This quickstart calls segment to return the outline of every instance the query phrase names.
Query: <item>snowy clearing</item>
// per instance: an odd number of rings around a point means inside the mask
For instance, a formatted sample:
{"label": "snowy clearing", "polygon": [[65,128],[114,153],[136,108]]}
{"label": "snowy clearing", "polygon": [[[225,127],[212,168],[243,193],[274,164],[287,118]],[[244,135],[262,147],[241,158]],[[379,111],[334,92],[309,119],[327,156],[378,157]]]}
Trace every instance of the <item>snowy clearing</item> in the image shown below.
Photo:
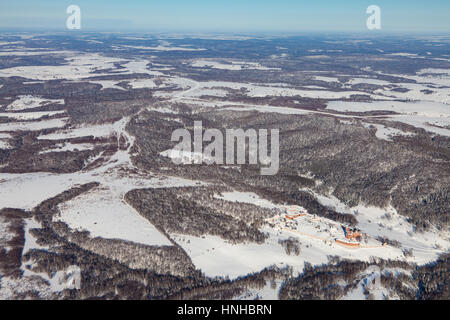
{"label": "snowy clearing", "polygon": [[53,220],[66,222],[73,229],[81,231],[86,230],[90,232],[91,237],[100,237],[110,239],[119,239],[152,246],[172,245],[168,239],[162,234],[146,219],[140,215],[129,205],[122,199],[123,195],[121,189],[116,187],[99,187],[70,201],[66,202],[59,206],[61,214]]}

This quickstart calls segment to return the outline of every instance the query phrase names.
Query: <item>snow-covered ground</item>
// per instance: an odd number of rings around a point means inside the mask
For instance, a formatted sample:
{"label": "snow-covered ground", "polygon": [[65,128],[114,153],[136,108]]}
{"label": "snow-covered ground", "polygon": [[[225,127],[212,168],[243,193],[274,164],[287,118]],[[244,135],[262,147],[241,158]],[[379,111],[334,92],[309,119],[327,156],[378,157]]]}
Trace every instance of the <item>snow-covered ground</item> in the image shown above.
{"label": "snow-covered ground", "polygon": [[225,70],[239,71],[247,69],[260,70],[281,70],[278,68],[271,68],[265,67],[260,64],[255,62],[235,61],[229,61],[229,63],[223,63],[219,61],[211,60],[195,60],[191,65],[192,67],[205,68],[211,68]]}
{"label": "snow-covered ground", "polygon": [[[327,106],[327,109],[339,111],[343,112],[347,111],[356,112],[381,111],[392,111],[400,114],[398,115],[387,115],[385,120],[402,122],[416,127],[425,129],[427,131],[441,135],[450,136],[450,130],[446,129],[446,127],[450,126],[450,105],[438,102],[422,101],[407,102],[393,101],[374,101],[369,103],[364,102],[330,101]],[[384,132],[380,132],[380,138],[385,136]]]}
{"label": "snow-covered ground", "polygon": [[212,68],[216,69],[229,70],[238,71],[242,70],[242,65],[236,64],[227,64],[221,63],[217,61],[197,60],[191,64],[192,67],[205,68]]}
{"label": "snow-covered ground", "polygon": [[45,150],[39,152],[39,154],[42,154],[56,152],[76,151],[93,150],[95,145],[86,143],[79,144],[65,143],[60,143],[62,144],[58,144],[53,148]]}
{"label": "snow-covered ground", "polygon": [[134,89],[150,88],[150,89],[159,87],[155,82],[153,79],[135,79],[131,81],[128,81],[128,84]]}
{"label": "snow-covered ground", "polygon": [[141,50],[158,51],[204,51],[207,49],[201,48],[181,47],[159,45],[155,47],[143,46],[135,46],[123,45],[120,47],[137,49]]}
{"label": "snow-covered ground", "polygon": [[337,77],[321,76],[313,76],[313,79],[318,81],[329,82],[339,82],[339,79]]}
{"label": "snow-covered ground", "polygon": [[4,218],[0,216],[0,245],[1,247],[5,247],[8,251],[9,249],[7,245],[8,242],[13,239],[13,234],[12,234],[8,232],[9,228],[9,224]]}
{"label": "snow-covered ground", "polygon": [[261,198],[256,194],[251,192],[245,192],[234,191],[230,192],[225,192],[221,194],[223,195],[217,195],[216,198],[232,202],[254,204],[261,207],[271,209],[275,209],[280,207],[278,206],[273,204],[272,202],[265,199]]}
{"label": "snow-covered ground", "polygon": [[402,114],[436,117],[450,117],[450,105],[442,103],[423,101],[413,101],[409,102],[393,101],[384,101],[362,102],[332,101],[327,104],[327,109],[329,109],[344,112],[357,112],[380,111],[390,111]]}
{"label": "snow-covered ground", "polygon": [[[69,80],[91,77],[95,71],[100,70],[115,69],[114,63],[124,61],[116,58],[107,57],[97,54],[80,54],[74,53],[64,59],[68,60],[66,65],[52,66],[26,66],[14,67],[0,70],[0,76],[3,77],[15,76],[19,74],[23,77],[30,79],[41,80],[54,80],[58,79]],[[96,76],[104,75],[107,73],[99,74],[97,72]]]}
{"label": "snow-covered ground", "polygon": [[[266,267],[273,265],[281,267],[288,265],[292,266],[295,273],[302,273],[305,261],[315,265],[327,263],[327,257],[336,255],[342,258],[365,261],[370,261],[371,257],[377,257],[387,259],[401,260],[423,264],[433,261],[441,254],[449,250],[449,235],[444,232],[439,233],[435,231],[420,234],[413,232],[413,226],[409,223],[392,208],[383,209],[360,205],[354,208],[349,208],[333,196],[328,197],[313,193],[323,205],[332,207],[339,212],[353,214],[357,211],[358,227],[366,236],[359,248],[349,248],[335,243],[335,239],[345,239],[341,224],[328,219],[307,215],[295,218],[295,223],[285,219],[283,214],[268,219],[269,225],[262,230],[270,236],[263,244],[247,243],[233,244],[216,236],[207,235],[202,237],[198,237],[175,234],[170,235],[191,257],[194,264],[209,276],[227,276],[233,278],[253,272],[257,272]],[[266,208],[277,209],[282,212],[286,207],[276,205],[251,193],[234,191],[224,193],[217,197],[226,201],[250,203]],[[297,238],[301,244],[300,255],[287,255],[284,250],[278,242],[289,237]],[[379,236],[386,237],[391,240],[398,240],[402,247],[384,246],[375,238]],[[413,256],[406,258],[403,254],[403,249],[413,249]]]}
{"label": "snow-covered ground", "polygon": [[376,266],[372,266],[362,272],[357,276],[362,279],[358,283],[357,287],[347,293],[341,300],[366,300],[366,295],[363,293],[366,291],[370,292],[375,300],[383,300],[389,295],[389,291],[381,285],[380,278],[383,272]]}
{"label": "snow-covered ground", "polygon": [[[104,186],[97,188],[70,201],[64,203],[59,207],[61,215],[54,219],[66,222],[72,229],[81,231],[85,230],[89,231],[92,237],[100,237],[110,239],[120,239],[152,246],[172,245],[168,239],[162,234],[146,219],[137,213],[135,209],[133,208],[123,200],[124,193],[128,189],[117,185],[112,186]],[[146,186],[152,186],[149,182]]]}
{"label": "snow-covered ground", "polygon": [[190,152],[173,149],[169,149],[160,153],[161,156],[169,158],[176,162],[184,164],[198,163],[202,163],[203,159],[204,158],[202,153]]}
{"label": "snow-covered ground", "polygon": [[4,139],[0,139],[0,149],[5,149],[3,150],[11,149],[11,147],[9,143]]}
{"label": "snow-covered ground", "polygon": [[45,299],[50,299],[52,297],[48,282],[41,278],[37,278],[32,276],[25,276],[19,279],[7,277],[0,277],[0,300],[5,300],[12,299],[17,296],[26,292],[34,291],[39,293],[40,298]]}
{"label": "snow-covered ground", "polygon": [[376,137],[382,140],[391,141],[393,136],[412,136],[413,134],[409,132],[405,132],[395,128],[390,127],[383,125],[371,123],[362,123],[365,127],[369,128],[372,126],[376,128]]}
{"label": "snow-covered ground", "polygon": [[399,116],[394,116],[390,117],[393,121],[397,121],[405,123],[413,126],[419,128],[421,128],[429,132],[444,136],[450,136],[450,130],[447,128],[450,128],[450,116],[444,117],[430,117],[426,116],[404,115]]}
{"label": "snow-covered ground", "polygon": [[45,129],[56,128],[61,128],[65,126],[67,122],[68,118],[59,118],[57,119],[43,120],[39,121],[23,122],[18,122],[0,123],[0,132],[26,131],[37,131]]}
{"label": "snow-covered ground", "polygon": [[[212,101],[199,99],[202,95],[209,95],[224,98],[226,91],[218,88],[227,88],[235,90],[246,89],[246,94],[251,97],[284,96],[293,96],[298,95],[302,97],[336,99],[348,98],[352,95],[362,93],[357,91],[344,91],[338,92],[323,90],[302,90],[289,88],[281,84],[268,86],[243,83],[218,81],[198,82],[183,78],[171,78],[165,80],[185,90],[174,94],[165,94],[163,96],[177,101],[182,100],[196,106],[218,108],[216,107],[235,105],[225,109],[232,111],[246,111],[271,112],[285,114],[304,114],[313,113],[327,115],[333,115],[328,112],[308,110],[286,107],[255,105],[244,103],[229,102],[221,100]],[[329,110],[358,112],[377,111],[393,111],[401,114],[384,117],[388,120],[406,123],[433,133],[448,136],[450,131],[444,127],[450,126],[450,109],[447,104],[437,101],[414,101],[408,102],[396,101],[391,97],[381,96],[385,101],[374,101],[370,103],[339,101],[330,101],[327,106]],[[377,129],[377,137],[381,139],[389,139],[394,135],[408,135],[410,134],[388,126],[375,125]],[[328,81],[338,81],[338,78],[315,76],[317,80]],[[340,117],[355,118],[368,118],[361,116],[340,115]],[[371,82],[376,79],[358,79],[357,81]],[[374,95],[370,95],[374,98],[381,98]],[[162,97],[162,94],[155,94]]]}
{"label": "snow-covered ground", "polygon": [[244,105],[240,107],[228,107],[221,110],[234,111],[256,111],[262,113],[276,113],[283,114],[298,115],[302,115],[311,113],[311,111],[287,107],[268,106],[260,105]]}
{"label": "snow-covered ground", "polygon": [[[404,122],[437,134],[450,136],[450,130],[443,127],[450,126],[449,89],[449,70],[425,69],[412,76],[401,76],[417,83],[391,83],[384,80],[365,78],[354,78],[341,83],[337,76],[312,76],[313,80],[342,84],[345,91],[330,91],[316,85],[297,89],[281,83],[268,85],[220,81],[201,82],[186,78],[169,76],[163,73],[171,68],[150,63],[152,59],[132,61],[95,54],[80,54],[61,52],[52,52],[66,58],[66,64],[59,66],[29,66],[0,69],[0,77],[18,76],[38,80],[64,79],[70,81],[83,80],[101,85],[103,89],[111,88],[123,90],[116,80],[90,80],[92,76],[125,75],[137,73],[160,77],[161,85],[157,85],[154,79],[124,79],[134,89],[175,86],[178,90],[154,95],[203,107],[221,107],[235,105],[225,110],[269,112],[300,115],[314,113],[328,115],[332,112],[302,110],[294,108],[245,104],[212,99],[206,101],[199,98],[206,95],[224,99],[228,93],[227,89],[243,90],[249,97],[290,96],[329,99],[346,99],[354,95],[365,94],[375,99],[384,99],[372,103],[332,101],[326,106],[329,110],[358,112],[387,110],[396,112],[401,115],[386,116],[386,120]],[[435,260],[438,255],[449,250],[449,234],[435,230],[419,234],[414,232],[411,225],[391,207],[377,208],[361,205],[350,209],[333,196],[323,196],[309,190],[322,204],[330,206],[343,213],[355,214],[362,232],[369,236],[368,243],[360,248],[347,248],[332,242],[343,235],[341,225],[333,221],[309,215],[298,217],[295,226],[287,224],[282,213],[262,229],[269,235],[264,244],[249,243],[233,244],[215,236],[198,237],[176,234],[168,235],[187,252],[196,266],[209,276],[227,276],[234,278],[261,270],[272,265],[293,267],[295,273],[301,273],[306,262],[316,265],[327,263],[329,255],[337,255],[344,258],[368,261],[373,257],[404,260],[421,264]],[[65,221],[72,229],[89,231],[91,236],[124,240],[154,246],[171,245],[170,240],[124,201],[124,195],[132,189],[192,186],[199,186],[197,181],[153,175],[148,172],[136,173],[130,159],[130,153],[134,140],[125,130],[128,117],[114,123],[76,126],[37,137],[41,139],[55,140],[85,137],[125,137],[130,146],[127,150],[119,150],[100,168],[69,174],[34,173],[20,174],[0,173],[0,208],[9,207],[30,210],[41,202],[77,185],[98,181],[100,186],[58,206],[61,214],[54,217],[55,221]],[[39,121],[0,123],[0,149],[10,148],[8,132],[66,127],[68,118]],[[252,203],[258,206],[283,212],[284,207],[249,192],[224,192],[216,197],[231,202]],[[271,70],[257,63],[233,61],[224,62],[203,59],[194,61],[191,65],[196,68],[212,68],[224,70]],[[63,99],[49,99],[28,95],[22,96],[7,106],[6,111],[18,111],[36,108],[54,103],[64,105]],[[0,116],[22,120],[34,120],[64,112],[60,111],[38,112],[1,112]],[[411,134],[385,125],[362,123],[366,126],[374,125],[378,139],[390,140],[392,136]],[[40,248],[28,230],[40,226],[33,220],[26,219],[24,253],[33,248]],[[288,255],[278,241],[296,237],[301,243],[300,255]],[[167,43],[154,47],[128,46],[137,49],[155,51],[199,51],[203,48],[174,47]],[[66,143],[40,153],[93,149],[93,145]],[[269,298],[276,297],[279,287],[279,282],[274,290],[268,286],[245,294]],[[370,94],[350,88],[359,84],[372,84],[384,87]],[[401,242],[401,247],[381,246],[375,239],[378,235]],[[160,154],[168,157],[194,159],[196,154],[181,154],[168,150]],[[43,276],[50,284],[50,292],[59,289],[61,274],[51,278]],[[348,294],[347,298],[361,298],[363,285],[372,278],[368,275],[358,288]],[[12,280],[2,278],[0,283],[5,289],[13,285]],[[174,113],[170,108],[148,108],[154,111]],[[402,249],[413,249],[413,256],[405,258]],[[406,93],[392,91],[394,87],[409,89]],[[24,51],[23,55],[36,54],[40,51]],[[326,55],[308,57],[315,59],[326,59]],[[366,118],[348,115],[340,118]],[[376,296],[380,298],[383,292],[381,288]],[[121,64],[123,68],[116,68],[115,63]]]}
{"label": "snow-covered ground", "polygon": [[387,81],[383,80],[366,78],[353,78],[346,82],[347,85],[367,84],[377,85],[382,86],[387,86],[391,85],[391,83]]}
{"label": "snow-covered ground", "polygon": [[106,80],[96,80],[94,81],[89,81],[89,82],[94,84],[98,84],[102,86],[102,89],[109,89],[126,90],[118,85],[116,85],[122,81]]}
{"label": "snow-covered ground", "polygon": [[[89,231],[93,237],[99,237],[119,239],[136,242],[148,245],[170,245],[170,241],[124,201],[124,197],[127,192],[134,189],[191,186],[198,185],[198,182],[179,178],[157,177],[147,173],[122,173],[133,168],[129,153],[135,139],[124,130],[129,119],[126,118],[110,125],[86,127],[67,130],[61,135],[46,137],[56,139],[85,136],[96,131],[96,135],[102,136],[108,134],[125,137],[130,143],[128,150],[119,150],[102,167],[88,171],[65,174],[41,173],[15,174],[0,173],[0,208],[7,207],[30,210],[43,201],[77,185],[83,184],[95,181],[100,183],[100,187],[60,205],[61,215],[55,219],[67,222],[69,226],[75,229]],[[69,148],[66,144],[63,148]]]}
{"label": "snow-covered ground", "polygon": [[[375,94],[400,100],[419,101],[428,101],[449,104],[450,102],[450,75],[448,69],[431,69],[429,68],[421,70],[414,75],[390,74],[379,72],[377,72],[378,74],[392,76],[407,80],[398,82],[395,83],[395,87],[406,89],[405,92],[391,90],[393,86],[390,88],[384,88],[373,91]],[[411,83],[412,79],[415,83]]]}
{"label": "snow-covered ground", "polygon": [[[138,188],[153,188],[191,186],[197,185],[195,181],[186,180],[177,178],[160,178],[119,176],[115,170],[105,173],[100,170],[92,172],[60,175],[44,173],[39,173],[23,175],[17,174],[0,174],[1,187],[0,192],[0,208],[7,207],[19,208],[30,210],[41,202],[58,194],[62,191],[77,185],[94,181],[100,181],[99,187],[60,205],[60,216],[54,217],[54,221],[65,221],[72,229],[89,231],[92,237],[102,237],[112,239],[120,239],[148,245],[171,245],[168,239],[163,235],[147,220],[140,215],[122,199],[127,191]],[[24,253],[30,249],[39,247],[33,240],[32,236],[26,233],[26,241]],[[31,219],[27,225],[26,231],[31,227],[40,227]]]}
{"label": "snow-covered ground", "polygon": [[86,181],[86,179],[82,179],[79,175],[60,175],[48,173],[6,174],[8,173],[0,173],[0,180],[1,184],[0,193],[0,208],[8,207],[13,208],[21,208],[26,210],[30,210],[45,200],[55,196],[65,190],[70,189],[73,185],[80,184]]}
{"label": "snow-covered ground", "polygon": [[277,300],[279,291],[282,284],[282,280],[274,280],[272,288],[272,281],[266,281],[266,285],[263,288],[259,289],[254,288],[246,290],[245,292],[238,296],[233,299],[238,300],[257,300],[255,299],[264,300]]}
{"label": "snow-covered ground", "polygon": [[[258,272],[269,266],[275,265],[279,267],[292,266],[294,275],[302,273],[306,262],[316,265],[327,264],[329,255],[337,255],[344,259],[349,259],[369,261],[371,257],[376,256],[387,259],[392,258],[400,258],[402,254],[401,250],[389,247],[383,248],[360,248],[356,249],[343,247],[333,243],[333,241],[326,241],[295,232],[266,227],[262,230],[270,236],[263,244],[250,243],[232,244],[216,236],[207,235],[202,237],[198,237],[175,234],[169,234],[190,256],[194,264],[208,276],[213,277],[217,276],[235,278],[254,272]],[[278,241],[285,240],[290,237],[298,238],[301,244],[299,256],[293,254],[288,255]]]}
{"label": "snow-covered ground", "polygon": [[6,110],[9,111],[17,111],[31,109],[41,107],[50,104],[64,104],[64,100],[62,99],[47,99],[37,96],[25,95],[21,95],[13,102],[7,106]]}
{"label": "snow-covered ground", "polygon": [[[34,249],[48,249],[47,247],[40,245],[36,242],[36,238],[30,233],[30,229],[38,229],[42,227],[35,219],[31,217],[27,219],[25,219],[24,234],[24,238],[25,240],[23,250],[23,254],[25,254]],[[22,264],[22,269],[25,270],[25,269]]]}
{"label": "snow-covered ground", "polygon": [[400,242],[402,249],[413,249],[414,256],[407,259],[407,261],[411,261],[420,264],[424,264],[433,261],[441,254],[450,250],[450,234],[446,231],[439,231],[435,229],[422,233],[415,232],[412,224],[408,222],[406,217],[400,215],[393,207],[381,208],[374,207],[361,204],[355,207],[350,208],[344,204],[338,199],[332,195],[326,196],[316,193],[308,189],[307,191],[314,195],[322,205],[328,206],[339,212],[349,214],[355,214],[358,221],[358,227],[365,233],[375,238],[379,236]]}
{"label": "snow-covered ground", "polygon": [[[66,282],[61,281],[62,279],[62,272],[58,272],[51,277],[44,273],[36,273],[29,270],[24,266],[33,264],[22,262],[21,268],[23,275],[20,279],[7,277],[0,277],[0,300],[9,299],[21,293],[24,293],[29,291],[38,292],[40,297],[43,299],[50,299],[52,295],[52,292],[58,292],[65,288]],[[30,229],[37,228],[41,228],[40,224],[32,218],[28,218],[24,220],[25,224],[24,229],[24,246],[21,254],[25,254],[34,249],[49,249],[36,243],[36,239],[30,234]],[[2,231],[2,224],[0,219],[0,231]],[[0,245],[2,239],[0,235]]]}
{"label": "snow-covered ground", "polygon": [[222,87],[237,90],[246,89],[246,95],[250,97],[286,96],[298,96],[306,98],[340,99],[348,98],[353,95],[362,94],[358,91],[343,91],[311,90],[296,89],[283,86],[280,87],[276,86],[266,86],[234,82],[212,81],[206,82],[199,82],[196,89],[190,92],[189,96],[196,96],[198,97],[203,95],[202,91],[206,89],[218,88]]}
{"label": "snow-covered ground", "polygon": [[[142,60],[138,61],[130,61],[118,58],[109,57],[95,53],[74,53],[62,55],[66,59],[66,64],[55,66],[24,66],[0,69],[0,77],[7,77],[20,75],[25,78],[36,80],[78,80],[96,76],[96,77],[109,75],[143,73],[157,75],[165,75],[158,71],[152,71],[145,66],[151,61]],[[103,80],[91,80],[97,83],[111,85],[111,83],[103,82]],[[123,64],[123,68],[117,69],[115,65],[117,63]]]}
{"label": "snow-covered ground", "polygon": [[0,139],[10,139],[12,136],[10,134],[6,133],[1,133],[0,131]]}
{"label": "snow-covered ground", "polygon": [[51,116],[64,113],[66,111],[63,110],[59,111],[53,111],[33,112],[17,112],[13,113],[7,112],[8,113],[0,112],[0,117],[5,117],[14,119],[19,120],[34,120],[39,119],[46,116],[50,117]]}
{"label": "snow-covered ground", "polygon": [[26,49],[21,50],[11,49],[5,49],[3,48],[0,52],[0,56],[24,56],[45,55],[68,55],[72,53],[69,51],[47,50],[37,51],[30,50],[22,51]]}
{"label": "snow-covered ground", "polygon": [[[205,275],[213,277],[220,276],[224,277],[228,276],[233,279],[246,274],[260,271],[266,267],[273,265],[283,266],[290,265],[299,273],[303,270],[305,260],[301,256],[287,255],[284,250],[278,243],[278,237],[274,235],[261,245],[251,243],[234,245],[216,236],[210,236],[198,237],[183,235],[169,234],[188,254],[196,267],[200,268]],[[326,256],[321,256],[316,254],[317,250],[309,250],[305,249],[304,256],[314,264],[319,264],[327,262]]]}
{"label": "snow-covered ground", "polygon": [[92,136],[95,138],[104,137],[109,137],[117,132],[117,128],[118,122],[114,123],[94,125],[85,125],[75,126],[74,128],[66,129],[53,133],[39,136],[38,139],[43,140],[53,140],[68,139]]}

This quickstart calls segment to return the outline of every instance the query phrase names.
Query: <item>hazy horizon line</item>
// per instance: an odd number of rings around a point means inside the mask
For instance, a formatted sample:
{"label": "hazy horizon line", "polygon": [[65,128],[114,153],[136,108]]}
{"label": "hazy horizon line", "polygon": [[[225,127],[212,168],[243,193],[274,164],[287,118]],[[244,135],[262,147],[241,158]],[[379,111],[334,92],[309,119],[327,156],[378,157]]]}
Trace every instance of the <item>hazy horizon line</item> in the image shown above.
{"label": "hazy horizon line", "polygon": [[264,30],[233,30],[219,29],[215,30],[197,29],[146,29],[142,28],[121,30],[112,30],[101,28],[89,28],[77,30],[70,30],[59,28],[30,28],[26,27],[22,28],[12,28],[0,27],[0,32],[17,33],[41,33],[68,34],[76,35],[77,34],[87,34],[91,33],[104,34],[169,34],[192,35],[237,35],[244,36],[267,35],[275,35],[277,36],[290,35],[288,36],[315,34],[346,35],[357,35],[373,37],[391,35],[397,35],[420,36],[422,35],[450,37],[450,32],[438,30],[434,31],[406,30],[376,30],[378,31],[362,30],[355,31],[347,30],[325,29],[295,30],[272,30],[268,29]]}

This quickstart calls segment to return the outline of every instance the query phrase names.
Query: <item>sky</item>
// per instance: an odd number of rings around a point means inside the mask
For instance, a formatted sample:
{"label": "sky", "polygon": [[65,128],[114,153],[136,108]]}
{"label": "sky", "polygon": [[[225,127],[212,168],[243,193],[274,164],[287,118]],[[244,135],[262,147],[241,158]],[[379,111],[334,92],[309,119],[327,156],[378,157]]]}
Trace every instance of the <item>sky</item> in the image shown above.
{"label": "sky", "polygon": [[0,29],[23,30],[65,30],[68,16],[66,10],[69,5],[78,5],[81,10],[81,27],[83,31],[163,32],[167,31],[182,32],[231,32],[235,33],[258,32],[307,32],[311,31],[344,32],[368,32],[366,21],[369,16],[366,12],[368,5],[378,5],[381,10],[381,32],[439,33],[450,34],[450,0],[306,0],[160,0],[1,0],[0,5]]}

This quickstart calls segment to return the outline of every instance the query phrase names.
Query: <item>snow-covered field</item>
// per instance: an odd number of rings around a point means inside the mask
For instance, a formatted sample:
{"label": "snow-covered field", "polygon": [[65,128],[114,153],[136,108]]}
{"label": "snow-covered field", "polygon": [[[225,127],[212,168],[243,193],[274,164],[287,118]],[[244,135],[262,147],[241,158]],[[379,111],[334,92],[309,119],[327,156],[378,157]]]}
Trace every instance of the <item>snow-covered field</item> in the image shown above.
{"label": "snow-covered field", "polygon": [[125,90],[125,89],[117,85],[120,81],[108,80],[96,80],[94,81],[89,81],[89,82],[94,84],[98,84],[102,86],[102,89],[110,89]]}
{"label": "snow-covered field", "polygon": [[18,97],[15,101],[8,105],[6,109],[8,111],[17,111],[31,109],[41,107],[50,104],[64,104],[64,100],[62,99],[45,99],[41,97],[28,95],[23,95]]}
{"label": "snow-covered field", "polygon": [[376,79],[362,78],[353,78],[346,82],[346,84],[350,85],[365,84],[369,84],[383,86],[388,86],[392,84],[388,81]]}
{"label": "snow-covered field", "polygon": [[417,115],[433,117],[450,117],[450,105],[435,102],[421,101],[404,102],[398,101],[387,101],[359,102],[330,101],[327,106],[328,109],[339,111],[350,112],[387,111],[391,111],[402,114]]}
{"label": "snow-covered field", "polygon": [[73,230],[85,230],[89,231],[92,237],[100,237],[110,239],[120,239],[152,246],[172,245],[168,239],[163,235],[146,219],[140,215],[129,205],[122,199],[124,190],[116,186],[109,187],[105,186],[97,188],[70,201],[63,203],[59,208],[62,214],[55,219],[66,222]]}
{"label": "snow-covered field", "polygon": [[42,120],[38,121],[24,122],[18,122],[0,123],[0,132],[26,131],[37,131],[45,129],[56,128],[61,128],[65,126],[67,122],[68,118],[57,118],[59,119]]}
{"label": "snow-covered field", "polygon": [[[300,256],[290,256],[286,254],[284,250],[278,243],[278,237],[274,235],[263,244],[260,245],[253,243],[234,245],[218,237],[214,236],[195,237],[184,235],[171,234],[170,236],[188,253],[194,264],[203,271],[205,275],[213,277],[218,276],[228,276],[233,279],[246,274],[260,271],[266,267],[273,265],[285,266],[290,264],[298,273],[303,270],[305,259]],[[304,255],[308,257],[307,260],[315,264],[325,263],[327,260],[326,256],[316,255],[317,250],[312,250],[305,249]]]}
{"label": "snow-covered field", "polygon": [[[85,230],[90,232],[92,237],[99,237],[119,239],[136,242],[148,245],[170,245],[169,241],[146,220],[124,201],[124,197],[127,192],[134,189],[191,186],[199,185],[196,181],[178,178],[156,177],[149,174],[125,174],[120,170],[133,168],[129,154],[134,139],[124,130],[128,119],[123,119],[111,125],[76,128],[66,131],[61,135],[45,137],[47,139],[58,139],[72,137],[81,137],[96,131],[96,135],[101,136],[108,134],[123,135],[131,144],[128,150],[120,150],[103,166],[93,170],[67,174],[38,173],[20,174],[14,174],[0,173],[0,207],[21,208],[29,211],[43,201],[77,185],[96,181],[100,183],[99,187],[91,191],[61,205],[60,210],[61,214],[57,219],[68,223],[69,226],[77,230]],[[61,148],[75,147],[78,145],[65,145]]]}
{"label": "snow-covered field", "polygon": [[6,113],[0,112],[0,117],[13,118],[11,119],[22,120],[34,120],[39,119],[46,116],[50,117],[51,116],[64,113],[65,111],[63,110],[61,111],[53,111],[33,112],[24,112]]}
{"label": "snow-covered field", "polygon": [[179,163],[185,164],[196,163],[202,163],[204,157],[202,153],[190,152],[173,149],[169,149],[160,153],[161,156],[169,158],[173,160],[174,162]]}
{"label": "snow-covered field", "polygon": [[120,47],[138,49],[142,50],[157,51],[204,51],[207,49],[201,48],[181,47],[159,45],[155,47],[143,46],[135,46],[123,45]]}
{"label": "snow-covered field", "polygon": [[95,138],[102,137],[108,137],[112,135],[117,132],[117,123],[109,123],[111,124],[88,125],[77,126],[73,128],[69,129],[65,129],[58,132],[53,133],[39,136],[38,139],[45,140],[55,140],[77,138],[91,136]]}
{"label": "snow-covered field", "polygon": [[65,143],[60,143],[62,144],[58,144],[53,148],[41,151],[40,150],[40,154],[42,154],[56,152],[76,151],[76,150],[80,151],[89,150],[93,150],[95,145],[86,143],[79,144]]}
{"label": "snow-covered field", "polygon": [[244,106],[236,107],[227,107],[222,109],[222,110],[233,111],[255,111],[263,113],[277,113],[281,114],[302,115],[311,113],[311,111],[307,111],[305,110],[287,107],[268,106],[260,105],[242,105]]}
{"label": "snow-covered field", "polygon": [[[63,65],[53,66],[24,66],[0,69],[0,77],[7,77],[20,75],[25,78],[36,80],[77,80],[84,79],[95,76],[102,76],[118,74],[123,74],[144,73],[158,76],[163,74],[158,71],[152,71],[145,66],[151,61],[130,61],[118,58],[109,57],[95,53],[78,53],[74,52],[70,54],[62,55],[65,59],[67,63]],[[114,63],[123,63],[123,69],[117,69]],[[101,80],[92,80],[101,84],[109,85],[112,83],[100,82]]]}
{"label": "snow-covered field", "polygon": [[[119,62],[124,60],[109,57],[105,57],[98,54],[78,54],[74,53],[65,59],[69,64],[57,66],[28,66],[14,67],[0,70],[0,76],[5,77],[14,76],[19,74],[28,79],[43,80],[57,80],[55,79],[72,80],[90,77],[92,73],[98,70],[105,70],[113,68],[114,70],[114,63]],[[107,74],[105,73],[101,74],[95,74],[98,76]]]}
{"label": "snow-covered field", "polygon": [[[369,103],[363,102],[331,101],[327,104],[327,109],[345,112],[357,112],[380,111],[392,111],[400,114],[398,115],[390,115],[386,116],[386,120],[402,122],[416,127],[425,129],[427,131],[446,136],[450,136],[450,130],[444,128],[450,126],[450,105],[442,103],[426,101],[403,102],[397,101],[374,101]],[[379,136],[384,138],[385,134],[382,131]]]}
{"label": "snow-covered field", "polygon": [[151,88],[149,89],[155,88],[159,87],[158,86],[153,79],[135,79],[131,81],[128,81],[128,84],[134,89]]}
{"label": "snow-covered field", "polygon": [[234,82],[212,81],[206,82],[198,82],[196,88],[189,92],[189,96],[196,96],[198,97],[203,95],[203,90],[209,90],[215,88],[228,88],[236,90],[246,89],[246,95],[250,97],[286,96],[298,96],[306,98],[342,99],[347,98],[353,95],[362,94],[358,91],[339,91],[341,92],[322,90],[307,90],[295,89],[283,86],[279,87],[275,86],[266,86]]}
{"label": "snow-covered field", "polygon": [[278,68],[271,68],[265,67],[260,64],[255,62],[235,61],[229,61],[229,63],[223,63],[218,61],[210,60],[197,60],[192,63],[192,67],[205,68],[210,68],[226,70],[239,71],[247,69],[260,70],[281,70]]}
{"label": "snow-covered field", "polygon": [[[42,49],[42,51],[30,50],[25,48],[21,50],[11,49],[5,49],[3,48],[0,52],[0,56],[25,56],[46,55],[68,55],[72,52],[68,51],[48,50]],[[37,50],[41,50],[38,47]]]}
{"label": "snow-covered field", "polygon": [[220,195],[217,195],[216,198],[232,202],[254,204],[261,207],[271,209],[275,209],[280,207],[267,200],[259,197],[257,194],[250,192],[245,192],[233,191],[231,192],[225,192]]}
{"label": "snow-covered field", "polygon": [[[266,267],[275,265],[279,267],[292,266],[294,275],[302,273],[306,261],[314,265],[320,265],[328,262],[328,256],[335,255],[345,258],[355,260],[369,261],[371,257],[376,256],[387,259],[392,258],[402,258],[402,250],[389,247],[376,249],[372,248],[362,248],[356,249],[343,247],[335,244],[331,241],[326,241],[298,233],[282,230],[277,230],[267,227],[262,230],[270,235],[263,244],[248,243],[238,244],[232,244],[216,236],[209,236],[197,237],[172,234],[170,235],[190,256],[194,264],[208,276],[213,277],[217,276],[235,278],[254,272],[260,271]],[[287,239],[292,236],[298,238],[301,244],[300,252],[298,256],[294,254],[288,255],[278,241]]]}
{"label": "snow-covered field", "polygon": [[327,82],[339,82],[339,79],[337,77],[321,76],[314,76],[313,79],[315,80]]}

